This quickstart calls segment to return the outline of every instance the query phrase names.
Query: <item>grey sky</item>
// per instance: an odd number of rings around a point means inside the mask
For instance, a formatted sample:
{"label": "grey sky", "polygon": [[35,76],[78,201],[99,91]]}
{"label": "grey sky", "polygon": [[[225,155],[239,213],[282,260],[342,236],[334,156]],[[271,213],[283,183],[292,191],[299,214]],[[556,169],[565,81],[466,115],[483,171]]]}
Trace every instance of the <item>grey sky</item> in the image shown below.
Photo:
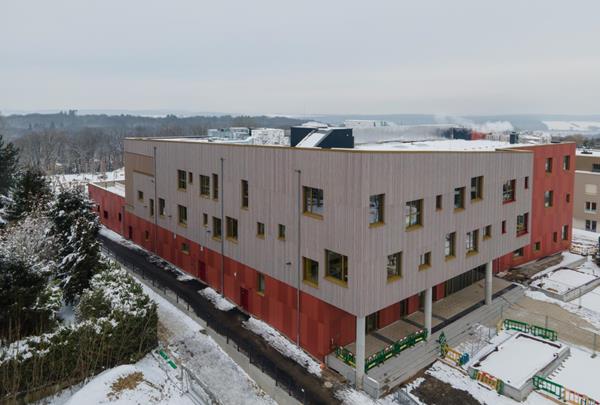
{"label": "grey sky", "polygon": [[2,0],[0,7],[0,110],[85,109],[171,109],[249,113],[313,114],[322,113],[435,113],[458,114],[530,113],[599,113],[600,93],[600,1],[531,0],[349,1],[246,1],[58,0],[50,1]]}

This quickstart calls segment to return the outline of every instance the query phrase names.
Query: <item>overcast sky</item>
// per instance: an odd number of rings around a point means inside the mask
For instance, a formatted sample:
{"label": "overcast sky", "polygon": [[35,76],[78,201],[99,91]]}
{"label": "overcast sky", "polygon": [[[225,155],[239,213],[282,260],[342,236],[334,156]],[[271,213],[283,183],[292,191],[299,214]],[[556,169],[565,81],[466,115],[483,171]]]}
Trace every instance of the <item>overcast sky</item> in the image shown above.
{"label": "overcast sky", "polygon": [[259,0],[245,1],[57,0],[50,1],[2,0],[0,4],[0,111],[62,109],[116,109],[139,110],[158,109],[244,113],[322,114],[343,113],[429,113],[452,114],[548,113],[600,113],[600,1],[558,0],[473,0],[313,1]]}

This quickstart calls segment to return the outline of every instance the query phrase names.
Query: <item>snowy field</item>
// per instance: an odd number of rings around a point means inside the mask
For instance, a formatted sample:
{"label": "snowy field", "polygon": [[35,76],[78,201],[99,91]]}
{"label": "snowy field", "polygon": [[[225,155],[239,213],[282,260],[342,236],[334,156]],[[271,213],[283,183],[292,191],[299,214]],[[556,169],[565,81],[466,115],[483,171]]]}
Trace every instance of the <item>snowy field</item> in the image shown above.
{"label": "snowy field", "polygon": [[600,357],[592,358],[592,354],[587,351],[576,347],[571,347],[570,355],[559,369],[552,374],[550,379],[568,388],[577,392],[588,396],[600,402],[600,386],[598,378],[598,373],[600,370]]}
{"label": "snowy field", "polygon": [[538,372],[554,360],[554,359],[562,350],[564,346],[556,347],[555,345],[547,343],[524,334],[518,333],[512,336],[501,344],[497,346],[497,350],[491,352],[472,366],[496,377],[516,388],[523,386],[527,380],[531,378]]}
{"label": "snowy field", "polygon": [[568,269],[558,269],[544,275],[544,276],[535,278],[531,285],[549,291],[562,295],[570,291],[578,288],[586,284],[591,282],[597,278],[595,275],[579,271]]}
{"label": "snowy field", "polygon": [[[159,337],[165,346],[165,350],[177,365],[183,364],[189,367],[195,374],[223,404],[275,404],[237,364],[208,336],[203,333],[203,328],[187,315],[147,286],[143,286],[146,293],[158,304],[159,326]],[[149,354],[135,364],[119,366],[101,373],[86,383],[66,390],[39,403],[52,405],[109,404],[122,405],[170,404],[194,405],[190,398],[183,393],[180,378],[180,368],[173,370],[168,367],[160,357]],[[202,397],[208,398],[199,388]]]}

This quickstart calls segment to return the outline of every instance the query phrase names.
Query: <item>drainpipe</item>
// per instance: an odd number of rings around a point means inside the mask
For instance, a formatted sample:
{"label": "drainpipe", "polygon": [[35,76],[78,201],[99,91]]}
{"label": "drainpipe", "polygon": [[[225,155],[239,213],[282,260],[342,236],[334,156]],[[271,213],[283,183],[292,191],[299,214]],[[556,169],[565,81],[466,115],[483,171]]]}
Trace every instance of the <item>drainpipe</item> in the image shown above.
{"label": "drainpipe", "polygon": [[156,161],[157,157],[157,148],[155,145],[153,148],[154,170],[154,200],[152,209],[154,214],[153,216],[155,226],[153,234],[153,243],[154,253],[157,254],[157,236],[158,226],[157,222],[158,216],[157,209],[158,205],[157,188],[157,165]]}
{"label": "drainpipe", "polygon": [[221,239],[221,296],[224,297],[224,268],[225,270],[224,261],[224,237],[225,239],[224,230],[224,225],[225,221],[224,212],[224,190],[223,186],[224,182],[224,158],[220,158],[221,167],[220,174],[220,181],[221,219],[221,236],[220,241]]}
{"label": "drainpipe", "polygon": [[297,298],[297,335],[296,340],[297,346],[300,346],[300,325],[301,321],[300,312],[300,301],[301,275],[302,268],[301,259],[301,224],[302,208],[301,171],[296,169],[298,175],[297,188],[297,205],[298,209],[297,222]]}

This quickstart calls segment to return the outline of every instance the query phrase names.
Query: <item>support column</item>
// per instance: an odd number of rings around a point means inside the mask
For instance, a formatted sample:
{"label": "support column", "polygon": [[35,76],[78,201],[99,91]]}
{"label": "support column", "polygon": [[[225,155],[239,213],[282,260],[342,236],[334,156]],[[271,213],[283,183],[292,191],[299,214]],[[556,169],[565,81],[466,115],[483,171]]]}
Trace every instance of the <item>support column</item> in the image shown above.
{"label": "support column", "polygon": [[493,276],[492,272],[493,268],[493,262],[491,261],[486,264],[485,283],[485,304],[487,305],[491,305],[492,303],[492,284]]}
{"label": "support column", "polygon": [[432,330],[432,287],[430,287],[425,290],[424,313],[425,317],[424,321],[425,325],[425,329],[427,330],[428,339],[431,334]]}
{"label": "support column", "polygon": [[365,317],[360,317],[356,316],[356,348],[355,357],[356,385],[355,383],[357,389],[362,389],[363,385],[363,381],[365,365],[365,332],[366,328],[365,323]]}

